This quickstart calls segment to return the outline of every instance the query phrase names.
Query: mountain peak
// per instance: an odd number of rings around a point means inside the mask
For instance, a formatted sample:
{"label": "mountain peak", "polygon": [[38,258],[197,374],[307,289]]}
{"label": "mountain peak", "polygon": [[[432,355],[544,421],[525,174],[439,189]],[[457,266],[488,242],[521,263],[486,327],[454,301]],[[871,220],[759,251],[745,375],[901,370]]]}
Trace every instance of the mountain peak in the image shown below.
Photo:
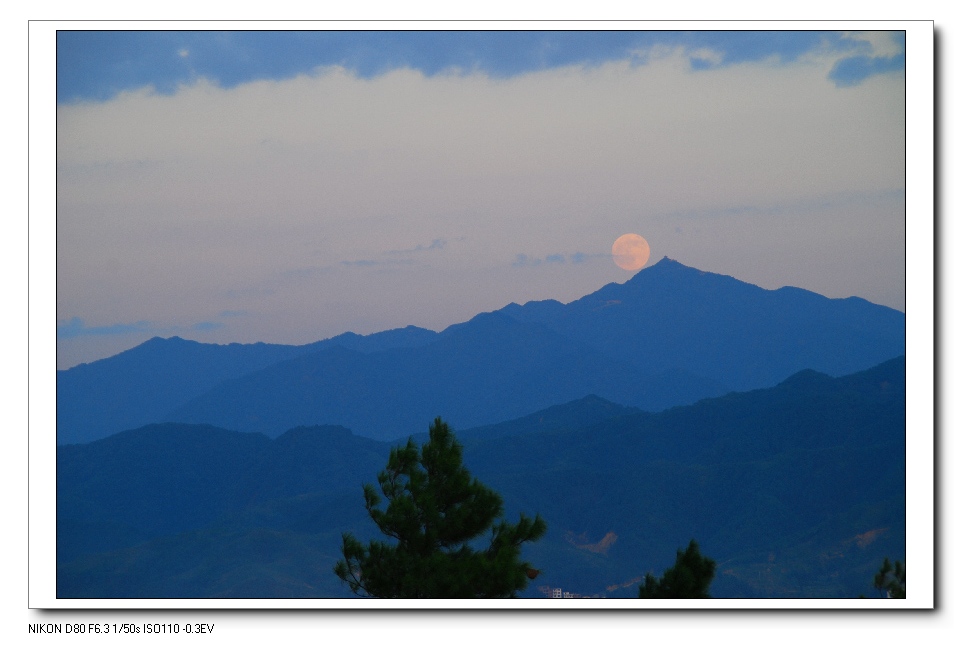
{"label": "mountain peak", "polygon": [[145,341],[132,349],[143,348],[159,348],[163,347],[168,348],[177,345],[185,346],[190,345],[202,345],[206,344],[197,341],[185,339],[175,335],[168,337],[155,336]]}
{"label": "mountain peak", "polygon": [[612,303],[622,300],[628,294],[633,294],[642,291],[647,292],[653,287],[672,287],[676,290],[683,285],[694,285],[699,283],[702,278],[723,279],[740,284],[745,284],[730,277],[700,270],[681,263],[669,257],[665,256],[654,264],[641,269],[630,278],[622,283],[610,283],[593,293],[573,302],[580,303],[593,304],[599,300]]}
{"label": "mountain peak", "polygon": [[661,260],[660,260],[649,267],[662,266],[685,266],[677,261],[667,256],[663,256]]}
{"label": "mountain peak", "polygon": [[709,273],[690,266],[685,265],[678,261],[667,256],[665,256],[657,262],[638,271],[629,281],[629,282],[641,275],[654,272],[662,273],[667,272],[688,272],[705,275]]}

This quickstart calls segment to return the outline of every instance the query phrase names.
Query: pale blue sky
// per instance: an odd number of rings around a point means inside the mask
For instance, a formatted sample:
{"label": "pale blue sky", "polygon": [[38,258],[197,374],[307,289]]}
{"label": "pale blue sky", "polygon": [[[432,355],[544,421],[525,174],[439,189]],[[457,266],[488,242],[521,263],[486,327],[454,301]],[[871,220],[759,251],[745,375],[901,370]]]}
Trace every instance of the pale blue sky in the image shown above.
{"label": "pale blue sky", "polygon": [[770,288],[794,284],[835,298],[855,295],[902,310],[905,303],[905,40],[901,32],[578,32],[59,32],[58,37],[58,167],[57,274],[58,366],[63,368],[119,352],[157,334],[205,341],[306,343],[350,330],[363,334],[410,324],[437,329],[512,302],[552,298],[566,302],[630,275],[610,262],[610,242],[627,231],[647,237],[654,262],[663,256]]}

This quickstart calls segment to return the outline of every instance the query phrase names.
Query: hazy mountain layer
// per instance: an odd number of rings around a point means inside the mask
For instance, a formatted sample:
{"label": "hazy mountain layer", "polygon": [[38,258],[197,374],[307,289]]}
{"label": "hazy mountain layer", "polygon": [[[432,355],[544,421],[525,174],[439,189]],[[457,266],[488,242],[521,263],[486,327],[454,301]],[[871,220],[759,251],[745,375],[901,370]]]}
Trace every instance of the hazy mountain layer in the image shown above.
{"label": "hazy mountain layer", "polygon": [[[474,475],[503,494],[510,519],[519,511],[541,514],[549,524],[548,535],[524,552],[543,572],[525,594],[537,597],[536,585],[550,585],[587,595],[635,596],[639,579],[649,570],[660,573],[674,560],[674,552],[694,537],[720,567],[712,592],[715,597],[853,597],[871,593],[871,579],[883,557],[905,557],[905,363],[900,357],[858,374],[836,378],[806,370],[770,389],[733,394],[654,414],[617,406],[593,396],[484,429],[463,431],[465,462]],[[332,427],[294,429],[276,439],[201,426],[161,425],[131,431],[89,444],[58,448],[58,596],[63,597],[333,597],[349,595],[332,574],[342,531],[352,531],[361,539],[377,537],[363,507],[361,483],[375,483],[390,446]]]}
{"label": "hazy mountain layer", "polygon": [[157,337],[115,356],[57,372],[57,438],[59,444],[78,443],[99,439],[120,431],[162,421],[170,410],[207,391],[226,380],[237,378],[290,358],[332,347],[340,347],[364,352],[424,344],[438,334],[413,326],[365,336],[349,333],[303,346],[267,344],[205,344],[174,337],[167,339]]}
{"label": "hazy mountain layer", "polygon": [[437,333],[411,327],[361,337],[350,333],[306,346],[256,345],[203,345],[177,339],[155,339],[115,357],[58,373],[58,443],[91,441],[128,428],[164,421],[210,424],[229,429],[277,435],[293,426],[344,425],[357,434],[384,440],[419,432],[425,422],[442,413],[458,428],[489,425],[593,393],[607,400],[654,412],[728,392],[770,386],[805,368],[836,376],[861,370],[905,352],[905,315],[857,298],[835,300],[793,287],[770,291],[725,276],[699,271],[665,258],[622,284],[612,284],[567,305],[550,301],[508,306]]}
{"label": "hazy mountain layer", "polygon": [[165,420],[211,424],[235,430],[260,431],[273,436],[293,426],[321,422],[338,422],[358,434],[378,439],[393,439],[422,430],[425,422],[445,412],[454,426],[465,428],[498,422],[590,394],[652,410],[727,391],[722,387],[682,372],[654,377],[624,359],[609,357],[582,343],[576,343],[536,323],[521,323],[501,313],[488,313],[443,331],[435,341],[418,348],[399,348],[366,354],[335,348],[297,357],[224,384],[166,415]]}

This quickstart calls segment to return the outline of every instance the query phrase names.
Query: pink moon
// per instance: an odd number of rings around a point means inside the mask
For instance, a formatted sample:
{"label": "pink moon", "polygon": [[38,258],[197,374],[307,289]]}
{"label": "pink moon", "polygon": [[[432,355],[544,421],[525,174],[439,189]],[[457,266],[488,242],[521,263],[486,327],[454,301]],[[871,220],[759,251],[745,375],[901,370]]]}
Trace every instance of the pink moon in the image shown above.
{"label": "pink moon", "polygon": [[615,264],[624,270],[633,271],[638,270],[645,266],[650,256],[650,248],[648,242],[638,234],[629,233],[618,237],[612,245],[612,254]]}

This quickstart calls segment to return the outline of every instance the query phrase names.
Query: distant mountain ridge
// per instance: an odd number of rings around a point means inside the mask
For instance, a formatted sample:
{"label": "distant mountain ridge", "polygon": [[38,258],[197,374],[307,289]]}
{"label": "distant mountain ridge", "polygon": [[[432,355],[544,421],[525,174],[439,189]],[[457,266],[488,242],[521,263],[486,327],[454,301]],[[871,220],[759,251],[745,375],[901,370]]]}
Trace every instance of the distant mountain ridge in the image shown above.
{"label": "distant mountain ridge", "polygon": [[665,258],[621,284],[611,284],[567,305],[552,301],[512,304],[436,333],[413,327],[364,336],[346,334],[308,345],[203,345],[177,339],[156,339],[107,360],[58,372],[58,444],[94,440],[127,428],[164,421],[205,423],[231,429],[277,435],[294,426],[342,425],[371,438],[392,439],[419,431],[423,422],[443,413],[459,429],[495,423],[589,395],[653,412],[738,390],[772,386],[798,370],[813,369],[834,376],[859,371],[905,352],[905,316],[900,312],[855,298],[833,300],[795,287],[769,291],[726,276],[703,272]]}
{"label": "distant mountain ridge", "polygon": [[608,284],[595,292],[565,305],[552,301],[508,305],[500,311],[520,321],[540,323],[573,340],[587,342],[606,354],[637,358],[652,373],[681,368],[739,391],[769,386],[802,369],[812,369],[836,376],[864,369],[905,352],[905,316],[901,312],[857,298],[832,299],[792,286],[770,291],[727,276],[701,271],[665,257],[622,284]]}
{"label": "distant mountain ridge", "polygon": [[111,357],[57,372],[57,444],[84,442],[102,438],[113,433],[167,420],[163,417],[172,409],[228,380],[235,379],[285,360],[329,348],[338,347],[364,352],[421,345],[433,340],[437,333],[426,329],[411,326],[363,336],[349,332],[317,342],[299,346],[261,343],[216,345],[187,340],[175,336],[167,339],[155,337],[131,349]]}
{"label": "distant mountain ridge", "polygon": [[212,424],[233,430],[260,431],[274,436],[295,425],[308,425],[312,422],[337,422],[361,435],[379,439],[393,439],[420,430],[425,422],[444,412],[458,428],[467,428],[518,417],[528,412],[595,393],[615,402],[637,404],[652,410],[727,390],[681,372],[676,376],[649,377],[636,365],[623,359],[607,357],[585,344],[573,342],[538,323],[523,323],[498,312],[481,314],[468,322],[447,328],[431,343],[418,348],[392,349],[366,354],[335,348],[293,358],[223,384],[165,416],[165,420]]}

